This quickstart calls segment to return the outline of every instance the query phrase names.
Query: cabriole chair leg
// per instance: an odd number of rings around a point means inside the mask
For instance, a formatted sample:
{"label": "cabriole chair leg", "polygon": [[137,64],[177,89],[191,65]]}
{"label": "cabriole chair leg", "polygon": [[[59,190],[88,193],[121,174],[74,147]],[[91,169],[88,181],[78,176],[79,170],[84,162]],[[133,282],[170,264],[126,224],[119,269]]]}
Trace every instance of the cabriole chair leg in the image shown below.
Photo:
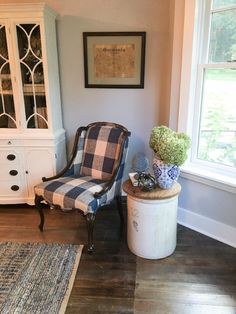
{"label": "cabriole chair leg", "polygon": [[86,216],[87,229],[88,235],[88,253],[92,254],[94,251],[93,234],[94,224],[95,218],[95,214],[91,213],[88,213]]}
{"label": "cabriole chair leg", "polygon": [[43,206],[41,202],[44,199],[40,196],[36,195],[35,200],[35,205],[39,213],[40,217],[40,222],[39,226],[38,226],[41,232],[43,231],[44,223],[45,219],[44,218]]}
{"label": "cabriole chair leg", "polygon": [[116,196],[116,205],[119,215],[120,219],[119,234],[120,240],[124,240],[125,238],[125,227],[124,229],[125,221],[123,207],[121,196],[119,195],[120,196]]}
{"label": "cabriole chair leg", "polygon": [[123,207],[122,202],[120,194],[119,196],[116,196],[116,205],[118,210],[121,223],[122,224],[124,224],[124,218]]}

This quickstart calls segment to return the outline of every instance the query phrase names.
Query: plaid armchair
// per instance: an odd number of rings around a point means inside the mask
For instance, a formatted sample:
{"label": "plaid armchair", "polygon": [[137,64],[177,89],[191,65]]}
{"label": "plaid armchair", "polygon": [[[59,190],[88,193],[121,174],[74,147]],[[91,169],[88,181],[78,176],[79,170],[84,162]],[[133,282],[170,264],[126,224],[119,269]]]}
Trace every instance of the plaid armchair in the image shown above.
{"label": "plaid armchair", "polygon": [[48,178],[42,178],[43,182],[35,187],[35,205],[39,212],[40,216],[39,230],[43,231],[44,223],[44,217],[42,201],[46,201],[50,206],[55,206],[65,210],[76,209],[81,212],[86,217],[88,234],[88,251],[92,253],[94,249],[93,236],[93,230],[96,212],[102,206],[108,204],[116,199],[121,221],[124,219],[120,198],[121,190],[121,182],[127,153],[129,132],[126,128],[118,124],[105,122],[96,122],[90,124],[86,127],[81,127],[77,130],[71,157],[66,167],[59,173],[55,176]]}

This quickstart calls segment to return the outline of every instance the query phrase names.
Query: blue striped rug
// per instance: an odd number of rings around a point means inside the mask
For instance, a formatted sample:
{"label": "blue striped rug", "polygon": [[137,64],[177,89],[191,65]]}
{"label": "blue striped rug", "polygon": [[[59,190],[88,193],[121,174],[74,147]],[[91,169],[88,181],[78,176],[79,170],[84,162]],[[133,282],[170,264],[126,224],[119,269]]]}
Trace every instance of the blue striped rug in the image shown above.
{"label": "blue striped rug", "polygon": [[79,263],[83,245],[60,244],[28,243],[13,243],[8,242],[4,243],[0,243],[0,314],[15,313],[26,314],[47,313],[53,314],[56,313],[64,313],[71,291]]}

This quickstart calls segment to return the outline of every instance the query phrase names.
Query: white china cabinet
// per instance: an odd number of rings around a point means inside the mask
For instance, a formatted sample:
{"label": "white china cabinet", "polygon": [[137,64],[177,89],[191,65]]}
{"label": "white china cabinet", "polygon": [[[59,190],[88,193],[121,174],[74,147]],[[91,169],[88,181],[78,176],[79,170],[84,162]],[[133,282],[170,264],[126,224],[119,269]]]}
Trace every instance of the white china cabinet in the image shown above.
{"label": "white china cabinet", "polygon": [[28,203],[32,205],[34,201],[34,185],[40,183],[43,176],[49,176],[53,175],[64,166],[66,161],[65,138],[65,132],[62,126],[62,120],[60,96],[55,22],[56,14],[52,9],[41,3],[35,4],[0,4],[0,11],[0,204]]}

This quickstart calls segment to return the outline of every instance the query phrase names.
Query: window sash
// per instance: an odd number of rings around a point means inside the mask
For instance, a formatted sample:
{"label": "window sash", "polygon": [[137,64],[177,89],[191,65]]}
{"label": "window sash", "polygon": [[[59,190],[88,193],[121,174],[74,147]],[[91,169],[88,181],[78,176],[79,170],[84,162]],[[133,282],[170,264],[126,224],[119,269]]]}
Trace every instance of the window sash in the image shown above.
{"label": "window sash", "polygon": [[[211,8],[211,1],[196,0],[185,4],[185,9],[192,13],[191,18],[197,22],[192,27],[192,42],[190,42],[191,29],[189,29],[189,21],[185,21],[184,28],[188,34],[184,33],[183,58],[183,62],[185,62],[186,54],[187,49],[191,49],[192,53],[189,63],[182,66],[180,93],[180,103],[178,123],[178,131],[188,132],[192,134],[192,145],[190,157],[184,168],[187,168],[192,165],[204,169],[224,175],[228,176],[230,178],[235,178],[236,172],[236,168],[229,166],[214,163],[197,158],[199,139],[201,112],[201,107],[203,88],[204,70],[214,68],[236,69],[236,62],[225,62],[211,63],[207,62],[208,58],[209,43],[210,37],[210,26],[212,13],[224,11],[227,8],[221,8],[213,10]],[[232,6],[227,9],[235,9],[236,6]],[[197,17],[195,9],[198,4]],[[188,87],[189,83],[189,91],[187,91]],[[186,36],[188,37],[186,41]]]}

